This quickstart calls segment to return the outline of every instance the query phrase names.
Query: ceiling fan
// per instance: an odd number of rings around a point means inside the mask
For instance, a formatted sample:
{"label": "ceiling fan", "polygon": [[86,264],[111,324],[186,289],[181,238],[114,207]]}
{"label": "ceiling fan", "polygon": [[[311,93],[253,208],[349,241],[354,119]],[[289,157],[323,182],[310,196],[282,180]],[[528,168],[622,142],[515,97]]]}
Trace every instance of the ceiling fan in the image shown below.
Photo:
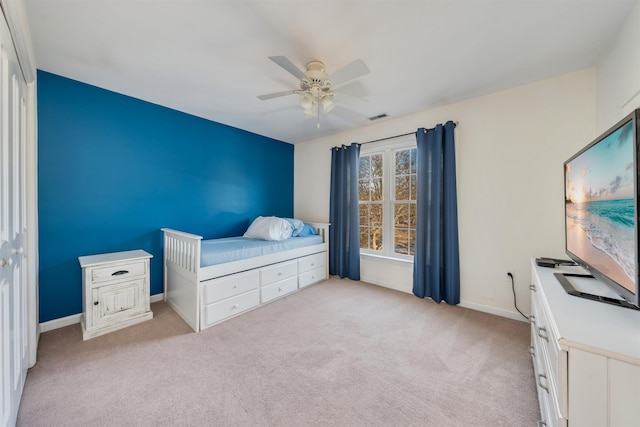
{"label": "ceiling fan", "polygon": [[318,128],[319,126],[319,106],[322,106],[323,112],[327,113],[335,107],[334,99],[353,108],[358,108],[364,103],[362,99],[334,91],[333,87],[368,74],[370,71],[366,64],[360,59],[353,61],[330,75],[325,71],[325,65],[320,61],[314,60],[306,63],[306,71],[301,70],[284,56],[270,56],[271,60],[300,80],[300,89],[283,91],[258,96],[258,99],[267,100],[293,94],[300,94],[300,104],[304,111],[305,118],[318,117]]}

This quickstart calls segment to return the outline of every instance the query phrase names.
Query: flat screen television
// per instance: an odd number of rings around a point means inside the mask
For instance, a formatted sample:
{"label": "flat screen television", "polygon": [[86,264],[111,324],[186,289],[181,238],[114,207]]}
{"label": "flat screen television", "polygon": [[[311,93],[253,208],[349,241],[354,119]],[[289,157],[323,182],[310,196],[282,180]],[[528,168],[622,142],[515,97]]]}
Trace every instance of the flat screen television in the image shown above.
{"label": "flat screen television", "polygon": [[639,155],[640,109],[636,109],[564,163],[565,193],[565,239],[567,255],[591,273],[594,277],[607,286],[634,308],[640,307],[640,276],[638,243]]}

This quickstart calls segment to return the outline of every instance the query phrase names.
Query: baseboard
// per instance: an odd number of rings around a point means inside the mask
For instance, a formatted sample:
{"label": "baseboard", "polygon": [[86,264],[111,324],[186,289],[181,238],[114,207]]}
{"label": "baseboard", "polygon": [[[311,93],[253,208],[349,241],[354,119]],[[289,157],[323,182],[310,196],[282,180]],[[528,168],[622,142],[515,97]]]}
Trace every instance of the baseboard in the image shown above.
{"label": "baseboard", "polygon": [[[82,313],[72,315],[68,316],[41,323],[39,325],[39,333],[42,333],[60,328],[79,323],[82,317]],[[152,303],[164,301],[164,293],[159,293],[161,294],[156,294],[150,297],[150,303]]]}
{"label": "baseboard", "polygon": [[465,301],[461,301],[458,305],[461,307],[466,308],[499,316],[528,323],[530,321],[522,316],[522,315],[517,312],[514,312],[498,308],[483,305],[471,302]]}
{"label": "baseboard", "polygon": [[39,324],[41,333],[47,332],[53,330],[75,324],[79,323],[82,316],[82,313],[72,315],[68,316],[41,323]]}

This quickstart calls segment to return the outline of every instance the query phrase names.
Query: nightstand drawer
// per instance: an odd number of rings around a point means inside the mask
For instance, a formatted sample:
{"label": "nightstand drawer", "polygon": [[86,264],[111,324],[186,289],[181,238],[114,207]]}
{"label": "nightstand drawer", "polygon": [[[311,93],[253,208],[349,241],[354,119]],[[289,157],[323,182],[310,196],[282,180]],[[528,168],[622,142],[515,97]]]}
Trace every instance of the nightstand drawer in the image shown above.
{"label": "nightstand drawer", "polygon": [[120,280],[118,281],[127,280],[131,277],[141,276],[146,274],[146,268],[147,262],[145,261],[123,264],[91,269],[91,282],[92,284],[104,282],[112,280]]}

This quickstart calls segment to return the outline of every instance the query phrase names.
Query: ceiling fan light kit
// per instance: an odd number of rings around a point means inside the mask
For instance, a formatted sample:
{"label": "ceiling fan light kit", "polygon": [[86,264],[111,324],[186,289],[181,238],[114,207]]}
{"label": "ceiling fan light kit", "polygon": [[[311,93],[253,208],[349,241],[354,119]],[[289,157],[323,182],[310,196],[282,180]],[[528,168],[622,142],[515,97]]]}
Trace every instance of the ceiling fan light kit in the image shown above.
{"label": "ceiling fan light kit", "polygon": [[306,72],[302,71],[287,58],[283,56],[271,56],[270,59],[300,80],[300,89],[257,96],[262,101],[292,94],[299,94],[299,104],[303,109],[305,118],[317,117],[317,127],[319,127],[319,108],[320,104],[324,113],[329,113],[335,106],[334,100],[337,92],[333,90],[333,86],[362,76],[371,72],[361,59],[354,61],[331,75],[327,75],[324,63],[316,60],[310,61],[306,64]]}

